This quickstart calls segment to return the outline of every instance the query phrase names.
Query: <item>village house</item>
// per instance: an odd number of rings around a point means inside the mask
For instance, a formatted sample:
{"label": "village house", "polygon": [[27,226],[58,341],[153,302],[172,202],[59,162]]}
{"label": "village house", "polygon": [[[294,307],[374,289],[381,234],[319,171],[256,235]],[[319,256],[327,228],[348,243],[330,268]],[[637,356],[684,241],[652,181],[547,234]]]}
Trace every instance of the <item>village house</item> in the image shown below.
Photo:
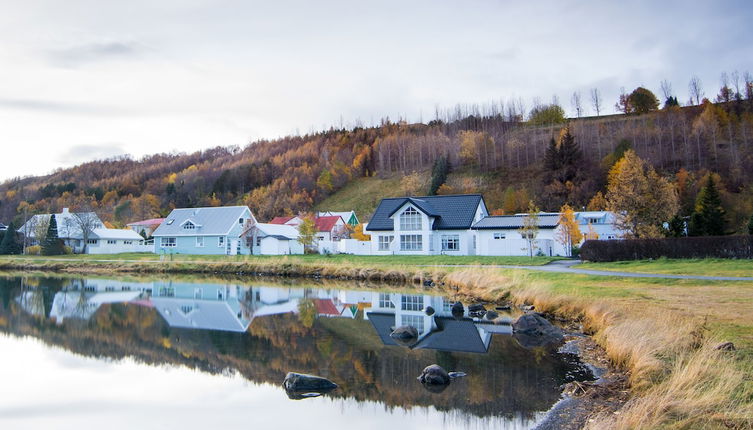
{"label": "village house", "polygon": [[381,201],[364,232],[371,235],[373,255],[399,254],[404,255],[432,255],[436,254],[459,255],[477,255],[476,236],[471,227],[481,219],[488,216],[488,212],[483,197],[479,194],[417,197],[388,198]]}
{"label": "village house", "polygon": [[477,238],[478,248],[478,255],[493,256],[523,256],[528,255],[563,256],[568,255],[563,244],[556,240],[557,231],[559,223],[559,213],[540,213],[538,217],[538,231],[532,243],[533,250],[529,250],[529,242],[520,232],[527,214],[522,214],[484,217],[472,226]]}
{"label": "village house", "polygon": [[165,220],[165,218],[155,218],[151,219],[134,222],[127,224],[127,227],[134,231],[146,239],[151,238],[153,233]]}
{"label": "village house", "polygon": [[623,232],[618,229],[616,214],[608,211],[585,211],[585,212],[575,212],[575,220],[578,222],[580,231],[584,236],[584,240],[613,240],[622,238]]}
{"label": "village house", "polygon": [[252,254],[257,255],[280,255],[303,254],[304,250],[303,244],[299,242],[299,233],[297,227],[290,225],[282,224],[258,223],[251,226],[243,234],[252,249]]}
{"label": "village house", "polygon": [[347,225],[354,227],[360,223],[355,211],[351,210],[352,211],[343,211],[339,212],[333,211],[323,211],[317,212],[317,217],[336,216],[340,216]]}
{"label": "village house", "polygon": [[[106,228],[103,222],[94,212],[78,213],[71,213],[68,208],[63,208],[61,213],[55,214],[58,236],[74,253],[101,254],[108,254],[130,252],[147,252],[152,249],[145,247],[143,237],[131,230],[127,230]],[[25,246],[39,245],[41,236],[45,234],[52,214],[38,214],[30,218],[18,231],[24,235]],[[82,226],[89,226],[87,237],[85,241]]]}
{"label": "village house", "polygon": [[154,253],[184,254],[225,255],[251,254],[251,245],[243,236],[256,221],[250,210],[247,206],[230,206],[228,207],[208,207],[175,209],[166,217],[164,222],[153,232],[154,244]]}

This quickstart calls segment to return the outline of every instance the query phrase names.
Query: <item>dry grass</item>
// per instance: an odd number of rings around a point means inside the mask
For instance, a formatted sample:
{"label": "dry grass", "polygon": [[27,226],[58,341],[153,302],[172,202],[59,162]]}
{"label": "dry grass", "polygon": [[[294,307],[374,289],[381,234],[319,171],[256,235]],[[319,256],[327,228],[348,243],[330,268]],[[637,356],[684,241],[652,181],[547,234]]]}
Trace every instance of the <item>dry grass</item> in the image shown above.
{"label": "dry grass", "polygon": [[516,304],[533,304],[538,311],[555,314],[581,321],[584,327],[602,346],[613,364],[629,372],[631,389],[635,397],[616,414],[597,416],[588,427],[594,429],[642,429],[665,428],[687,429],[704,428],[753,428],[753,391],[749,373],[730,353],[714,350],[719,339],[706,339],[706,321],[686,313],[650,305],[637,307],[622,301],[605,299],[599,300],[552,292],[544,282],[532,280],[526,273],[515,271],[510,276],[488,269],[450,272],[445,278],[445,282],[462,294],[489,300],[507,299]]}

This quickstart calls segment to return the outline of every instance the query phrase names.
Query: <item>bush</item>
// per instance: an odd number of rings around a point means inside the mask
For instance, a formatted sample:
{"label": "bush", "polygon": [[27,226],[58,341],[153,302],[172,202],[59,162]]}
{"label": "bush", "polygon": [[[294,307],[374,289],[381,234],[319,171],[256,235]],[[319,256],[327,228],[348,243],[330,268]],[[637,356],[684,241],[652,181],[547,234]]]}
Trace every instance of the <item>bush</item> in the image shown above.
{"label": "bush", "polygon": [[598,240],[588,240],[581,247],[580,253],[581,259],[596,262],[602,262],[667,258],[714,258],[749,259],[753,258],[753,236],[740,235],[738,236],[713,236],[647,239],[613,240],[602,241]]}
{"label": "bush", "polygon": [[41,251],[41,246],[37,245],[33,245],[35,246],[28,246],[25,251],[25,254],[32,255],[40,255]]}

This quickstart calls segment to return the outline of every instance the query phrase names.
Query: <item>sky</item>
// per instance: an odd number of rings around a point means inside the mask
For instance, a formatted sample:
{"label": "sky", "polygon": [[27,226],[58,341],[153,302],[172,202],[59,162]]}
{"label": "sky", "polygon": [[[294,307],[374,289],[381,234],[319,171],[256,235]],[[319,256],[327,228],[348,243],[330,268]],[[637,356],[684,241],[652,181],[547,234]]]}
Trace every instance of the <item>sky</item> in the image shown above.
{"label": "sky", "polygon": [[753,72],[753,5],[748,1],[550,1],[528,2],[506,1],[286,1],[132,0],[121,2],[97,0],[25,1],[0,0],[0,145],[5,154],[0,180],[20,176],[39,175],[92,160],[128,154],[136,158],[159,152],[188,152],[218,146],[244,146],[253,141],[325,129],[333,125],[378,124],[381,117],[429,122],[437,108],[522,99],[529,110],[535,98],[548,103],[555,95],[570,114],[572,92],[579,92],[590,114],[589,89],[599,88],[608,114],[612,112],[620,90],[645,86],[660,96],[660,81],[667,79],[682,103],[688,99],[688,81],[696,74],[710,99],[718,93],[721,72]]}

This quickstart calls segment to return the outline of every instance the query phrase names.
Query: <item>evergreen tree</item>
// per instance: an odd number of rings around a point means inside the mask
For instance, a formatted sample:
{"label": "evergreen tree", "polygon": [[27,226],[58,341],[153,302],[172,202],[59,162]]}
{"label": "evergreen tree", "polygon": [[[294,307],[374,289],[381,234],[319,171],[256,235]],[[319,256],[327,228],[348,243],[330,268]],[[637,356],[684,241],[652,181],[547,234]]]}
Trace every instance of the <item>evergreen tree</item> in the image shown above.
{"label": "evergreen tree", "polygon": [[690,226],[689,230],[691,235],[698,236],[706,235],[711,236],[723,235],[725,230],[725,211],[723,207],[720,194],[712,174],[709,174],[706,183],[697,196],[695,208],[694,212],[691,216]]}
{"label": "evergreen tree", "polygon": [[747,230],[748,230],[748,234],[753,235],[753,214],[752,214],[748,223]]}
{"label": "evergreen tree", "polygon": [[434,163],[429,191],[427,195],[436,195],[438,189],[446,182],[450,167],[446,156],[443,155],[437,158]]}
{"label": "evergreen tree", "polygon": [[46,236],[41,246],[41,251],[42,255],[60,255],[64,254],[64,246],[62,240],[59,239],[56,219],[54,213],[50,219]]}
{"label": "evergreen tree", "polygon": [[545,155],[544,162],[544,166],[547,171],[554,172],[560,168],[559,151],[556,142],[554,138],[552,138],[546,150]]}
{"label": "evergreen tree", "polygon": [[1,243],[0,244],[0,254],[5,255],[11,255],[20,254],[22,251],[22,245],[18,242],[16,230],[15,226],[12,221],[6,230]]}
{"label": "evergreen tree", "polygon": [[673,237],[681,237],[685,236],[685,223],[683,219],[679,215],[675,215],[668,223],[668,236]]}
{"label": "evergreen tree", "polygon": [[569,127],[566,127],[560,138],[558,155],[559,155],[561,170],[559,177],[560,181],[564,183],[568,181],[573,181],[576,177],[580,167],[580,163],[582,156],[579,146],[571,132]]}

